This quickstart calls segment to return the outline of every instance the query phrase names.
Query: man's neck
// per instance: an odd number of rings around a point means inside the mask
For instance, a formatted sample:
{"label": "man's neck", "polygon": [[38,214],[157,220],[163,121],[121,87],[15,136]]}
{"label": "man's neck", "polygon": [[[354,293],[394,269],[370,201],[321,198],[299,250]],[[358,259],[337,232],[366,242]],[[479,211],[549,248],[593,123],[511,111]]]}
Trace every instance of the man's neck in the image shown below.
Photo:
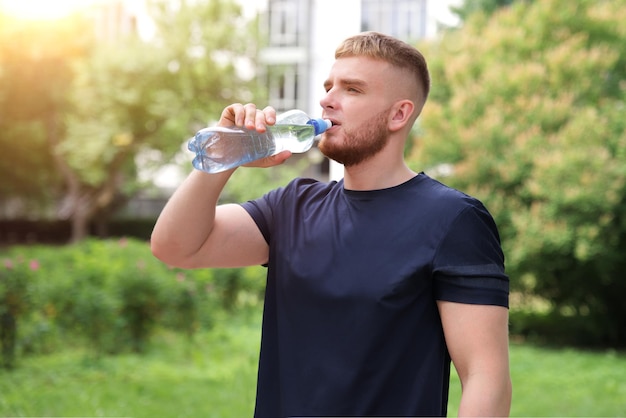
{"label": "man's neck", "polygon": [[397,186],[413,178],[417,173],[413,171],[406,165],[404,161],[399,161],[392,164],[384,164],[380,161],[374,160],[369,160],[357,165],[344,168],[344,188],[348,190],[359,190],[363,191],[370,190],[379,190]]}

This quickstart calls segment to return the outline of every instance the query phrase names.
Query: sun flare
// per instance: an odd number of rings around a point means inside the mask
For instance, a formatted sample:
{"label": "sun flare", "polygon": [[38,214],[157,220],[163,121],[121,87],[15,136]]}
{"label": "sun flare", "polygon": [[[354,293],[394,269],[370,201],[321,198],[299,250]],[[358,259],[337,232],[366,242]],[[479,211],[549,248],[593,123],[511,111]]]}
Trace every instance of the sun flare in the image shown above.
{"label": "sun flare", "polygon": [[96,2],[92,0],[0,0],[0,13],[16,18],[32,20],[53,20],[62,18],[77,12]]}

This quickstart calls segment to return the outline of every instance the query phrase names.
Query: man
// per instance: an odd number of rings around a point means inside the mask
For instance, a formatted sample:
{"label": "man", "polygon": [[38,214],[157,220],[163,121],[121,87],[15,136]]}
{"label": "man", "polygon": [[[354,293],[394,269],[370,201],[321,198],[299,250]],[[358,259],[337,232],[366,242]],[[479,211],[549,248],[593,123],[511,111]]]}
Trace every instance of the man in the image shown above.
{"label": "man", "polygon": [[[185,268],[268,265],[255,417],[326,416],[391,416],[446,415],[451,359],[463,383],[459,415],[508,415],[512,396],[508,359],[508,278],[504,272],[504,260],[494,220],[479,201],[409,169],[403,159],[404,145],[411,128],[424,106],[430,83],[425,59],[415,48],[385,35],[367,32],[345,40],[336,51],[336,60],[325,83],[322,115],[334,124],[322,137],[318,147],[326,156],[344,164],[344,180],[327,183],[297,178],[288,185],[244,204],[217,205],[219,195],[234,170],[216,174],[193,172],[173,195],[156,223],[152,238],[152,252],[166,263]],[[254,104],[232,104],[223,111],[219,124],[243,126],[263,132],[275,122],[275,111],[270,106],[260,111]],[[283,163],[291,154],[285,151],[252,164],[265,167]]]}

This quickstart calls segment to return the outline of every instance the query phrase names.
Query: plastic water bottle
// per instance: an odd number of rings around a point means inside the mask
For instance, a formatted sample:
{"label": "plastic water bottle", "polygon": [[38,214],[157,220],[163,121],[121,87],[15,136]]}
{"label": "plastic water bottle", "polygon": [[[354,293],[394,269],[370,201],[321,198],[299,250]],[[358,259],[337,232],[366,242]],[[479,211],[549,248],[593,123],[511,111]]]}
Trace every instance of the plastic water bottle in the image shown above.
{"label": "plastic water bottle", "polygon": [[305,113],[300,110],[292,110],[277,116],[277,120],[275,125],[267,127],[267,131],[263,133],[239,127],[211,127],[200,130],[188,143],[188,149],[196,154],[192,163],[195,168],[210,173],[217,173],[266,157],[276,154],[284,150],[288,150],[294,153],[304,153],[312,147],[315,137],[330,128],[332,124],[330,120],[320,119],[312,119]]}

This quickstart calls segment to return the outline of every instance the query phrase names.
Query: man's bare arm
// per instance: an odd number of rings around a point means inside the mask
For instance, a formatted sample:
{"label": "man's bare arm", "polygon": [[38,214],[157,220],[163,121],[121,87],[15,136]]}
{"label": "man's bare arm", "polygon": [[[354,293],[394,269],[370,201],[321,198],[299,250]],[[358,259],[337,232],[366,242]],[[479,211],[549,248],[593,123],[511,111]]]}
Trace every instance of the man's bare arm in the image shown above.
{"label": "man's bare arm", "polygon": [[[268,246],[253,220],[241,206],[233,204],[220,206],[217,205],[220,194],[234,171],[230,170],[222,173],[210,174],[199,171],[193,171],[175,192],[164,208],[155,225],[151,240],[151,249],[155,256],[170,265],[185,268],[216,267],[234,267],[266,263],[269,251]],[[268,124],[273,124],[275,120],[275,110],[269,107],[261,111],[252,104],[234,104],[224,109],[220,121],[219,126],[243,126],[263,132]],[[277,165],[285,161],[292,154],[286,151],[250,164],[248,166],[267,167]]]}
{"label": "man's bare arm", "polygon": [[512,389],[509,366],[508,331],[508,309],[498,306],[474,305],[440,301],[438,304],[449,353],[461,380],[462,394],[458,416],[508,416],[510,412]]}

